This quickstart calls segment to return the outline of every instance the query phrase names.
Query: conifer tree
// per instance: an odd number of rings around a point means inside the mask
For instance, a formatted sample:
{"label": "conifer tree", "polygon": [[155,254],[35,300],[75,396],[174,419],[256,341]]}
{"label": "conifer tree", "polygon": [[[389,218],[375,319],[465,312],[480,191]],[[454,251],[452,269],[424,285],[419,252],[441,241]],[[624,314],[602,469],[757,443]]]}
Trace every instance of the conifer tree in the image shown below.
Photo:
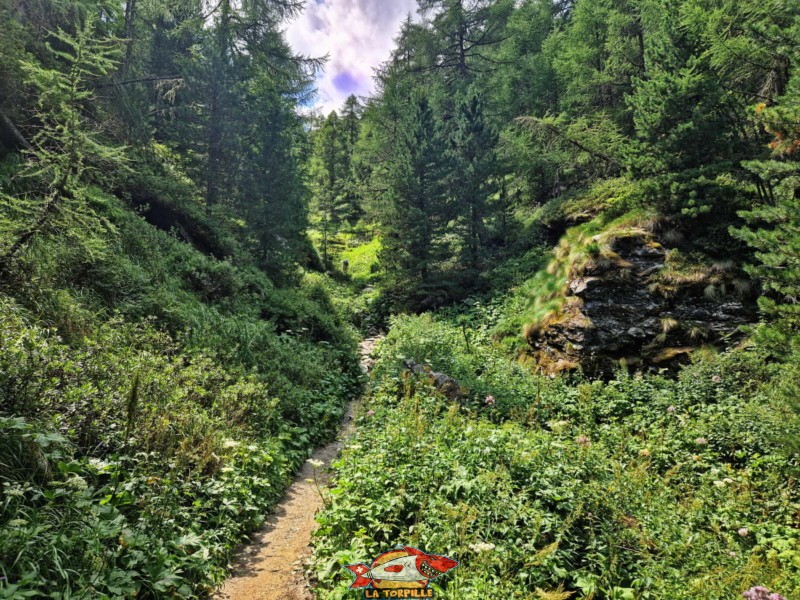
{"label": "conifer tree", "polygon": [[363,213],[360,195],[360,184],[356,170],[356,149],[359,138],[361,114],[363,109],[357,97],[351,94],[346,100],[342,109],[339,132],[340,142],[343,148],[343,175],[344,181],[343,185],[344,201],[347,206],[345,218],[350,222],[355,222]]}
{"label": "conifer tree", "polygon": [[448,81],[466,81],[497,68],[497,64],[488,55],[490,49],[502,40],[505,23],[513,7],[513,2],[505,0],[419,0],[419,11],[430,20],[431,34],[435,58],[431,63],[430,69],[442,72]]}
{"label": "conifer tree", "polygon": [[323,262],[328,266],[330,262],[330,239],[338,230],[345,220],[348,210],[346,194],[348,178],[348,168],[347,149],[343,143],[343,135],[342,122],[336,111],[332,111],[322,123],[314,138],[314,149],[311,166],[314,188],[314,202],[322,237]]}
{"label": "conifer tree", "polygon": [[463,244],[463,262],[471,271],[478,271],[481,262],[486,235],[485,221],[489,215],[489,198],[496,190],[494,179],[498,174],[498,166],[495,151],[498,136],[486,122],[481,101],[474,93],[459,101],[455,120],[455,131],[451,141],[453,160],[452,190],[461,225]]}
{"label": "conifer tree", "polygon": [[382,248],[380,259],[390,278],[393,286],[408,296],[430,284],[438,264],[446,256],[448,249],[442,234],[450,216],[445,178],[447,171],[446,145],[427,98],[420,96],[406,111],[399,134],[395,142],[394,154],[388,162],[384,176],[386,190],[383,196],[381,211],[382,235]]}
{"label": "conifer tree", "polygon": [[96,37],[97,18],[89,14],[73,35],[62,30],[52,33],[52,40],[47,45],[56,62],[51,69],[29,59],[21,63],[28,84],[36,90],[38,97],[34,111],[40,126],[31,140],[22,174],[27,183],[20,195],[3,194],[0,216],[0,270],[5,271],[11,262],[36,238],[43,235],[55,235],[73,242],[90,255],[103,249],[102,235],[110,226],[92,207],[89,186],[92,178],[100,172],[120,167],[125,162],[122,150],[109,145],[101,138],[98,127],[87,114],[90,108],[95,108],[96,99],[92,86],[115,70],[120,51],[119,40],[106,37]]}
{"label": "conifer tree", "polygon": [[[731,230],[733,234],[755,249],[759,263],[747,267],[749,273],[761,281],[766,294],[758,302],[765,315],[782,320],[780,327],[797,335],[800,331],[800,76],[794,75],[787,84],[787,91],[772,108],[760,103],[756,109],[759,119],[774,138],[771,144],[772,157],[767,160],[745,162],[745,167],[755,175],[762,202],[750,209],[740,213],[750,226]],[[791,33],[800,39],[800,18]],[[800,59],[800,52],[792,58]]]}

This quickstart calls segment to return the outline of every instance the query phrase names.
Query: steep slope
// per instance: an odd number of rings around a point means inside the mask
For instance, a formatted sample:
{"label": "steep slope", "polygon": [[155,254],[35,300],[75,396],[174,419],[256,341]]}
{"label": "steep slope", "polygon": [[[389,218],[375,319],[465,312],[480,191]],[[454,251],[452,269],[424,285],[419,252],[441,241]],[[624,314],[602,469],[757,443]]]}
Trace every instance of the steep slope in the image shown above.
{"label": "steep slope", "polygon": [[[0,296],[0,475],[0,562],[5,588],[13,594],[86,594],[98,597],[197,597],[223,579],[230,554],[244,534],[257,526],[279,498],[310,449],[332,439],[347,400],[357,393],[359,378],[353,332],[329,302],[325,277],[296,271],[273,283],[232,233],[232,217],[220,210],[210,216],[200,205],[178,205],[158,188],[150,187],[164,213],[180,214],[189,236],[150,224],[154,209],[141,215],[101,189],[93,189],[97,212],[110,224],[103,251],[87,256],[66,239],[46,238],[35,244],[4,277]],[[201,231],[230,257],[220,261],[199,237]]]}

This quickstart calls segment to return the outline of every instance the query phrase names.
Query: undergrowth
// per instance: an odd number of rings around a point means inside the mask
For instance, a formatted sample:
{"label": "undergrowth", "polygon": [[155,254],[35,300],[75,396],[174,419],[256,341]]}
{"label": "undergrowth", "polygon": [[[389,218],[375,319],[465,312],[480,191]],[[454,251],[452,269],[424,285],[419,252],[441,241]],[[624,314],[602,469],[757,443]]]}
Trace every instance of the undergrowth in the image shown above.
{"label": "undergrowth", "polygon": [[[342,565],[366,561],[400,543],[460,560],[459,568],[433,584],[439,597],[462,600],[489,598],[720,599],[736,598],[753,585],[764,585],[790,599],[800,593],[800,540],[796,523],[800,500],[796,486],[797,456],[783,452],[785,440],[797,437],[797,423],[770,383],[789,374],[790,364],[768,364],[762,349],[748,348],[700,358],[676,379],[622,374],[607,383],[572,377],[537,376],[510,360],[492,344],[488,328],[462,328],[463,315],[400,317],[379,350],[370,393],[358,421],[359,427],[339,462],[328,508],[319,517],[314,566],[321,598],[345,598],[351,578]],[[402,365],[409,359],[456,378],[468,391],[460,402],[450,402],[423,377],[412,376]]]}
{"label": "undergrowth", "polygon": [[224,579],[233,550],[269,513],[312,448],[330,440],[340,424],[345,402],[357,393],[361,378],[355,355],[355,333],[344,310],[337,310],[339,289],[324,276],[287,272],[272,279],[250,262],[244,249],[224,259],[201,253],[177,233],[157,229],[113,197],[95,191],[113,231],[104,253],[90,257],[54,237],[37,243],[20,260],[0,300],[0,514],[0,598],[195,598],[205,595]]}

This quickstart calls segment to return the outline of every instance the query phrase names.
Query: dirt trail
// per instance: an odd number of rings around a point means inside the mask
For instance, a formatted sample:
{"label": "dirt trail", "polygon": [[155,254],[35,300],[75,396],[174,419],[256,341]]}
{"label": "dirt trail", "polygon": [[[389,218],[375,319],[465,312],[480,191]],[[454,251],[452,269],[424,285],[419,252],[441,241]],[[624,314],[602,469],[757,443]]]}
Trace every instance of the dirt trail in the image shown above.
{"label": "dirt trail", "polygon": [[[252,536],[252,542],[245,547],[233,563],[232,576],[212,598],[216,600],[314,600],[314,596],[307,587],[303,572],[303,565],[309,557],[311,536],[316,526],[314,516],[322,506],[322,500],[313,479],[315,468],[307,462],[300,473],[261,530]],[[356,400],[348,405],[342,428],[336,441],[318,450],[313,454],[312,459],[323,462],[324,466],[317,468],[317,483],[323,487],[329,479],[329,466],[340,450],[343,442],[352,430]],[[360,343],[361,368],[366,371],[372,366],[371,352],[379,338],[368,338]]]}

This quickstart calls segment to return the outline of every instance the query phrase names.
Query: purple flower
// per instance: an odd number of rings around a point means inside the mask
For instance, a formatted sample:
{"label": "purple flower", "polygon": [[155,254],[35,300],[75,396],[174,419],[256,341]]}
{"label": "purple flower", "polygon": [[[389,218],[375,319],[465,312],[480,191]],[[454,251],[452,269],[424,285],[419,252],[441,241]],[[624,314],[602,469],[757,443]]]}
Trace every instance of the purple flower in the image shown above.
{"label": "purple flower", "polygon": [[371,416],[375,415],[375,411],[373,410],[368,410],[366,414],[367,417],[371,417]]}
{"label": "purple flower", "polygon": [[591,445],[591,441],[589,437],[585,435],[581,435],[575,438],[575,443],[585,448],[589,447]]}
{"label": "purple flower", "polygon": [[667,408],[667,412],[671,414],[676,412],[676,407],[671,405]]}
{"label": "purple flower", "polygon": [[722,377],[718,375],[714,375],[711,380],[715,383],[721,383],[722,381]]}
{"label": "purple flower", "polygon": [[770,593],[769,589],[763,586],[754,586],[747,591],[743,592],[742,596],[748,600],[786,600],[783,596],[777,593]]}
{"label": "purple flower", "polygon": [[748,529],[743,527],[738,530],[738,535],[742,537],[747,537],[749,534],[750,533]]}
{"label": "purple flower", "polygon": [[495,398],[491,395],[487,395],[484,401],[486,405],[491,406],[495,406],[496,402]]}

